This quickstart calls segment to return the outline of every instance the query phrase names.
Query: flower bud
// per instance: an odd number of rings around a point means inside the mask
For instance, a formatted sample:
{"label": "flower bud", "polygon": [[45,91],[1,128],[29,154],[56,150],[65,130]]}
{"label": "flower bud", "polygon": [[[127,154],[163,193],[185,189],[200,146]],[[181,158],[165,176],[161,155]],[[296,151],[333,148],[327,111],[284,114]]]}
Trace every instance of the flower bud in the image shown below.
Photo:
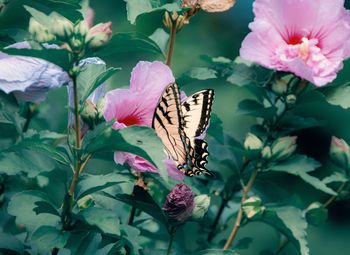
{"label": "flower bud", "polygon": [[350,151],[349,146],[346,142],[346,141],[333,136],[332,138],[330,150],[330,156],[334,164],[344,169],[349,169],[350,157]]}
{"label": "flower bud", "polygon": [[236,2],[236,0],[200,0],[198,1],[201,8],[203,10],[207,12],[223,12],[228,10],[233,7]]}
{"label": "flower bud", "polygon": [[211,200],[209,196],[207,195],[199,195],[194,198],[194,204],[195,204],[194,208],[192,212],[192,219],[197,220],[198,220],[204,217],[204,216],[208,210],[210,203]]}
{"label": "flower bud", "polygon": [[78,204],[79,209],[85,209],[90,207],[94,205],[94,200],[92,196],[91,195],[87,195],[83,197],[77,201],[77,206]]}
{"label": "flower bud", "polygon": [[288,95],[286,98],[286,103],[290,105],[292,105],[296,103],[297,99],[297,97],[295,95],[291,94],[292,95]]}
{"label": "flower bud", "polygon": [[42,25],[33,18],[30,18],[29,25],[29,31],[32,35],[34,40],[40,43],[48,42],[54,40],[55,38],[55,36],[49,32],[48,28]]}
{"label": "flower bud", "polygon": [[96,122],[97,122],[98,112],[97,108],[95,104],[89,100],[87,100],[84,105],[82,112],[81,111],[81,116],[85,123],[86,123],[90,126],[88,127],[93,127]]}
{"label": "flower bud", "polygon": [[72,36],[73,32],[73,23],[64,17],[59,15],[55,15],[53,18],[53,24],[55,24],[51,27],[50,32],[56,36],[59,40],[65,41],[70,37]]}
{"label": "flower bud", "polygon": [[81,21],[77,24],[74,26],[74,35],[77,37],[82,38],[86,38],[84,37],[88,34],[89,30],[88,24],[83,20],[84,21]]}
{"label": "flower bud", "polygon": [[305,216],[308,222],[315,226],[319,226],[326,222],[326,221],[328,217],[328,212],[326,208],[320,203],[319,202],[315,202],[311,204],[310,205],[306,210]]}
{"label": "flower bud", "polygon": [[101,98],[98,102],[97,106],[98,118],[100,120],[104,119],[104,112],[105,102],[105,98]]}
{"label": "flower bud", "polygon": [[269,146],[265,146],[261,152],[261,155],[263,159],[267,160],[271,158],[272,156],[272,151],[270,147]]}
{"label": "flower bud", "polygon": [[163,22],[164,26],[170,30],[172,27],[173,26],[171,18],[169,12],[166,11],[164,15]]}
{"label": "flower bud", "polygon": [[267,207],[263,206],[261,199],[258,197],[254,196],[249,198],[242,204],[242,207],[243,211],[248,219],[250,219],[256,216],[260,216],[265,210],[266,208]]}
{"label": "flower bud", "polygon": [[262,141],[255,135],[251,133],[248,133],[244,142],[244,148],[247,150],[258,150],[262,149],[263,145]]}
{"label": "flower bud", "polygon": [[96,48],[100,47],[104,45],[111,39],[112,33],[112,25],[111,21],[106,23],[102,23],[98,24],[91,28],[87,34],[85,41],[89,48]]}
{"label": "flower bud", "polygon": [[288,85],[287,82],[282,79],[281,79],[274,81],[271,88],[273,92],[277,94],[278,95],[282,95],[286,93],[288,89]]}
{"label": "flower bud", "polygon": [[194,198],[195,196],[191,189],[187,185],[183,184],[177,184],[173,189],[167,196],[166,201],[163,207],[164,212],[166,213],[170,222],[183,222],[187,220],[192,214],[192,212],[195,206]]}
{"label": "flower bud", "polygon": [[285,136],[287,137],[282,137],[277,139],[271,146],[272,156],[273,157],[277,160],[284,160],[291,156],[293,154],[297,147],[296,142],[297,137],[295,136]]}

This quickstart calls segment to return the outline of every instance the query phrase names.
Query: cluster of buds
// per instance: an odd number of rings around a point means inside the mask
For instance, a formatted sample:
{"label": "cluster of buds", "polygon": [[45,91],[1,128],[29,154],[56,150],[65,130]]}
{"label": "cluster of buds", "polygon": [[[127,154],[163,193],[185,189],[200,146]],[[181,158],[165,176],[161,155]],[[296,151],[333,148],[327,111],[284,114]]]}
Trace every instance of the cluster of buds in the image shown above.
{"label": "cluster of buds", "polygon": [[76,53],[81,52],[85,49],[95,49],[100,47],[104,45],[111,39],[112,33],[112,22],[102,23],[98,24],[90,28],[86,21],[79,21],[78,23],[74,24],[69,20],[62,16],[56,13],[52,13],[49,18],[52,18],[52,23],[47,28],[45,25],[41,24],[33,18],[31,18],[29,26],[29,32],[33,35],[33,39],[41,43],[45,42],[49,42],[57,40],[62,42],[62,47],[66,48],[71,51]]}
{"label": "cluster of buds", "polygon": [[177,32],[181,30],[184,26],[185,25],[189,23],[189,17],[186,15],[180,15],[176,12],[174,12],[170,14],[169,12],[165,12],[163,22],[166,28],[167,28],[171,31],[172,31],[174,27],[176,32]]}
{"label": "cluster of buds", "polygon": [[166,214],[170,223],[175,224],[181,224],[191,218],[194,220],[202,219],[208,210],[210,203],[210,197],[206,195],[195,196],[191,188],[184,184],[177,184],[167,196],[165,203],[163,206],[163,210]]}
{"label": "cluster of buds", "polygon": [[330,156],[334,164],[341,168],[348,170],[350,169],[350,150],[349,146],[345,140],[336,137],[332,137],[332,139],[330,149]]}
{"label": "cluster of buds", "polygon": [[223,12],[228,10],[233,7],[236,2],[236,0],[183,0],[182,3],[183,8],[200,9],[201,9],[207,12]]}
{"label": "cluster of buds", "polygon": [[296,141],[298,137],[292,136],[281,137],[276,140],[270,145],[265,146],[262,140],[254,134],[248,133],[244,142],[244,148],[248,151],[261,151],[261,157],[265,160],[269,160],[282,161],[290,157],[295,151],[297,147]]}

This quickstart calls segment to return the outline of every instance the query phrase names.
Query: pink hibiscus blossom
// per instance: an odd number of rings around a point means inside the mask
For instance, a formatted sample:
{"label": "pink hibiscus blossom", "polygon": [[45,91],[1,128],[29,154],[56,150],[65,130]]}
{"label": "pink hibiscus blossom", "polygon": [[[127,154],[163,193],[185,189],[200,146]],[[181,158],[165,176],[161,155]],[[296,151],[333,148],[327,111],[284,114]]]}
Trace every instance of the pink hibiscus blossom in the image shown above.
{"label": "pink hibiscus blossom", "polygon": [[[116,89],[108,92],[105,96],[104,118],[108,121],[114,120],[113,128],[120,129],[134,125],[151,127],[154,111],[163,91],[168,84],[175,82],[175,79],[170,68],[161,62],[157,61],[153,62],[147,62],[141,61],[136,65],[131,74],[130,89]],[[148,161],[140,157],[130,153],[120,152],[115,152],[114,160],[118,164],[129,164],[135,170],[141,172],[150,172],[159,173],[158,169]],[[183,174],[177,170],[175,163],[171,160],[167,159],[163,161],[168,170],[169,176],[177,180],[183,179]]]}
{"label": "pink hibiscus blossom", "polygon": [[255,62],[268,68],[290,72],[313,83],[318,86],[322,86],[332,81],[336,78],[337,73],[343,66],[343,60],[350,56],[350,12],[344,8],[344,0],[256,0],[253,6],[253,10],[255,15],[255,20],[249,26],[252,31],[244,40],[240,52],[241,57],[249,61]]}

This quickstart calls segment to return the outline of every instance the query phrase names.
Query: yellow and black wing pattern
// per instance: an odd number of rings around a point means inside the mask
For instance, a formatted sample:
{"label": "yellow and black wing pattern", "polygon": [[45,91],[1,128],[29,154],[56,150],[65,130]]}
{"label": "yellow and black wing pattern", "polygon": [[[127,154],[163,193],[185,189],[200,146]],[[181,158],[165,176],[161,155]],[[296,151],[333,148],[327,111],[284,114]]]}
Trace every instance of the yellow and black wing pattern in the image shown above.
{"label": "yellow and black wing pattern", "polygon": [[207,164],[208,150],[208,146],[206,142],[200,138],[207,128],[209,124],[212,105],[214,95],[214,91],[210,89],[200,91],[189,97],[181,104],[179,90],[178,86],[174,83],[169,85],[165,89],[156,109],[153,120],[153,127],[163,143],[169,156],[177,163],[177,168],[189,176],[199,175],[203,173],[213,175],[205,166]]}
{"label": "yellow and black wing pattern", "polygon": [[160,138],[169,156],[176,162],[178,166],[186,165],[188,160],[187,159],[188,155],[186,145],[186,136],[182,128],[183,124],[183,119],[181,109],[181,105],[178,86],[175,84],[169,84],[165,89],[159,101],[157,106],[153,117],[152,126],[155,130],[157,134]]}

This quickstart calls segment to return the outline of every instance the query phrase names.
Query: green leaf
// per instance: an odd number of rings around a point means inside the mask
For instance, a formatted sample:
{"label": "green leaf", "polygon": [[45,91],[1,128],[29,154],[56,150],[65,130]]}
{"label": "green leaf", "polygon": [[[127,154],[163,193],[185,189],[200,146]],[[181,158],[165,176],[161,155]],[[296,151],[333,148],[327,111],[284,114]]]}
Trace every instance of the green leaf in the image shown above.
{"label": "green leaf", "polygon": [[166,225],[167,224],[167,220],[161,208],[160,207],[154,200],[148,192],[143,189],[143,188],[138,186],[134,186],[133,194],[132,195],[122,194],[118,194],[112,197],[118,200],[128,204],[142,211],[143,211],[156,219]]}
{"label": "green leaf", "polygon": [[269,119],[273,118],[276,114],[278,109],[274,106],[268,107],[266,107],[260,103],[258,101],[249,99],[244,99],[246,100],[241,101],[238,106],[239,108],[237,114],[247,115],[255,117],[261,117],[259,118]]}
{"label": "green leaf", "polygon": [[204,250],[197,252],[189,254],[191,255],[239,255],[239,254],[232,250],[213,249],[206,249],[208,250]]}
{"label": "green leaf", "polygon": [[118,71],[122,69],[118,68],[113,68],[113,67],[106,69],[106,65],[100,64],[85,64],[81,69],[77,78],[78,90],[79,92],[80,104],[84,104],[88,97],[92,94],[95,89],[99,87],[102,83],[106,81]]}
{"label": "green leaf", "polygon": [[80,176],[79,179],[75,194],[76,194],[76,199],[79,199],[85,196],[90,194],[104,189],[114,185],[127,182],[131,182],[131,178],[130,178],[126,176],[114,173],[109,173],[111,174],[101,175],[95,175],[85,174]]}
{"label": "green leaf", "polygon": [[152,35],[149,36],[149,38],[155,42],[161,50],[164,56],[166,56],[165,55],[167,51],[168,44],[169,38],[170,37],[168,33],[163,29],[161,28],[157,28]]}
{"label": "green leaf", "polygon": [[33,243],[39,247],[39,249],[46,250],[50,250],[54,248],[62,248],[65,246],[70,235],[69,232],[63,232],[54,227],[50,226],[42,226],[40,227],[34,231],[31,237],[31,242]]}
{"label": "green leaf", "polygon": [[107,234],[120,236],[121,232],[120,231],[119,217],[113,212],[102,208],[95,207],[91,207],[86,209],[79,212],[77,216],[79,218],[88,224],[92,226],[94,226],[101,230],[103,233]]}
{"label": "green leaf", "polygon": [[71,66],[70,65],[69,53],[67,50],[63,49],[44,49],[40,50],[32,49],[24,49],[6,48],[8,49],[4,49],[1,51],[10,55],[16,55],[32,57],[43,59],[48,61],[59,66],[66,71],[70,71],[69,70]]}
{"label": "green leaf", "polygon": [[178,3],[166,3],[169,1],[163,0],[123,0],[128,4],[126,5],[127,11],[127,17],[131,24],[135,24],[136,20],[139,15],[156,11],[166,10],[170,12],[179,11],[182,9]]}
{"label": "green leaf", "polygon": [[0,125],[6,125],[10,126],[14,129],[17,134],[21,134],[23,125],[24,125],[25,119],[21,117],[18,113],[19,112],[14,112],[14,113],[9,111],[1,105],[0,106]]}
{"label": "green leaf", "polygon": [[224,144],[224,136],[223,123],[221,119],[214,113],[212,113],[209,127],[207,133],[208,134],[214,138],[219,142],[222,144]]}
{"label": "green leaf", "polygon": [[187,79],[194,80],[203,80],[214,79],[218,78],[217,73],[218,72],[214,70],[206,67],[193,67],[195,68],[191,68],[189,71],[184,74],[184,79],[187,80]]}
{"label": "green leaf", "polygon": [[35,177],[43,172],[47,172],[52,171],[55,167],[54,161],[46,155],[27,149],[22,149],[16,152],[6,152],[0,153],[0,163],[1,167],[0,169],[0,173],[4,173],[8,175],[15,175],[23,172],[27,174],[29,178]]}
{"label": "green leaf", "polygon": [[44,202],[49,204],[55,208],[55,206],[49,199],[45,193],[38,191],[31,190],[33,191],[25,191],[18,193],[13,196],[9,202],[7,209],[8,213],[16,217],[16,223],[25,225],[27,229],[33,229],[39,226],[43,225],[52,226],[56,226],[60,222],[60,218],[56,215],[52,214],[44,213],[37,214],[34,209],[38,207],[37,202]]}
{"label": "green leaf", "polygon": [[96,51],[93,55],[103,58],[109,56],[116,55],[121,53],[134,52],[143,51],[150,52],[158,54],[162,54],[162,51],[158,45],[158,44],[148,37],[140,33],[131,32],[133,33],[117,33],[113,35],[113,36],[106,46],[102,47],[101,50]]}
{"label": "green leaf", "polygon": [[0,254],[12,254],[12,252],[14,252],[20,254],[24,254],[24,245],[17,239],[13,236],[2,232],[0,232]]}
{"label": "green leaf", "polygon": [[312,186],[317,189],[331,195],[336,195],[337,193],[328,187],[327,188],[326,184],[317,178],[307,173],[312,171],[321,166],[321,164],[317,161],[304,155],[295,155],[287,160],[272,166],[267,169],[267,170],[283,172],[291,174],[299,177]]}
{"label": "green leaf", "polygon": [[309,250],[307,240],[307,235],[306,231],[307,227],[307,222],[302,211],[300,209],[290,206],[284,207],[270,208],[264,212],[264,216],[262,220],[270,225],[274,226],[275,228],[281,232],[295,245],[299,251],[301,255],[309,255]]}
{"label": "green leaf", "polygon": [[129,152],[142,157],[154,164],[159,169],[161,177],[168,181],[167,170],[163,163],[165,156],[163,150],[163,145],[153,129],[139,126],[132,126],[119,130],[115,130],[107,125],[106,126],[102,125],[87,137],[85,137],[83,146],[86,152],[95,153],[93,152],[114,151]]}
{"label": "green leaf", "polygon": [[329,103],[336,106],[339,106],[345,109],[349,109],[350,107],[350,103],[349,99],[350,95],[350,84],[345,84],[345,85],[334,88],[331,88],[326,95],[326,99],[328,102]]}
{"label": "green leaf", "polygon": [[333,196],[337,194],[336,192],[327,186],[327,185],[317,178],[307,173],[312,171],[321,166],[321,164],[317,161],[304,155],[296,155],[286,160],[281,162],[268,168],[267,170],[282,172],[288,173],[299,177],[307,183],[311,185],[315,188]]}
{"label": "green leaf", "polygon": [[318,202],[313,202],[305,211],[305,216],[307,220],[307,222],[315,226],[320,226],[325,223],[328,217],[328,211],[324,206],[324,205]]}

